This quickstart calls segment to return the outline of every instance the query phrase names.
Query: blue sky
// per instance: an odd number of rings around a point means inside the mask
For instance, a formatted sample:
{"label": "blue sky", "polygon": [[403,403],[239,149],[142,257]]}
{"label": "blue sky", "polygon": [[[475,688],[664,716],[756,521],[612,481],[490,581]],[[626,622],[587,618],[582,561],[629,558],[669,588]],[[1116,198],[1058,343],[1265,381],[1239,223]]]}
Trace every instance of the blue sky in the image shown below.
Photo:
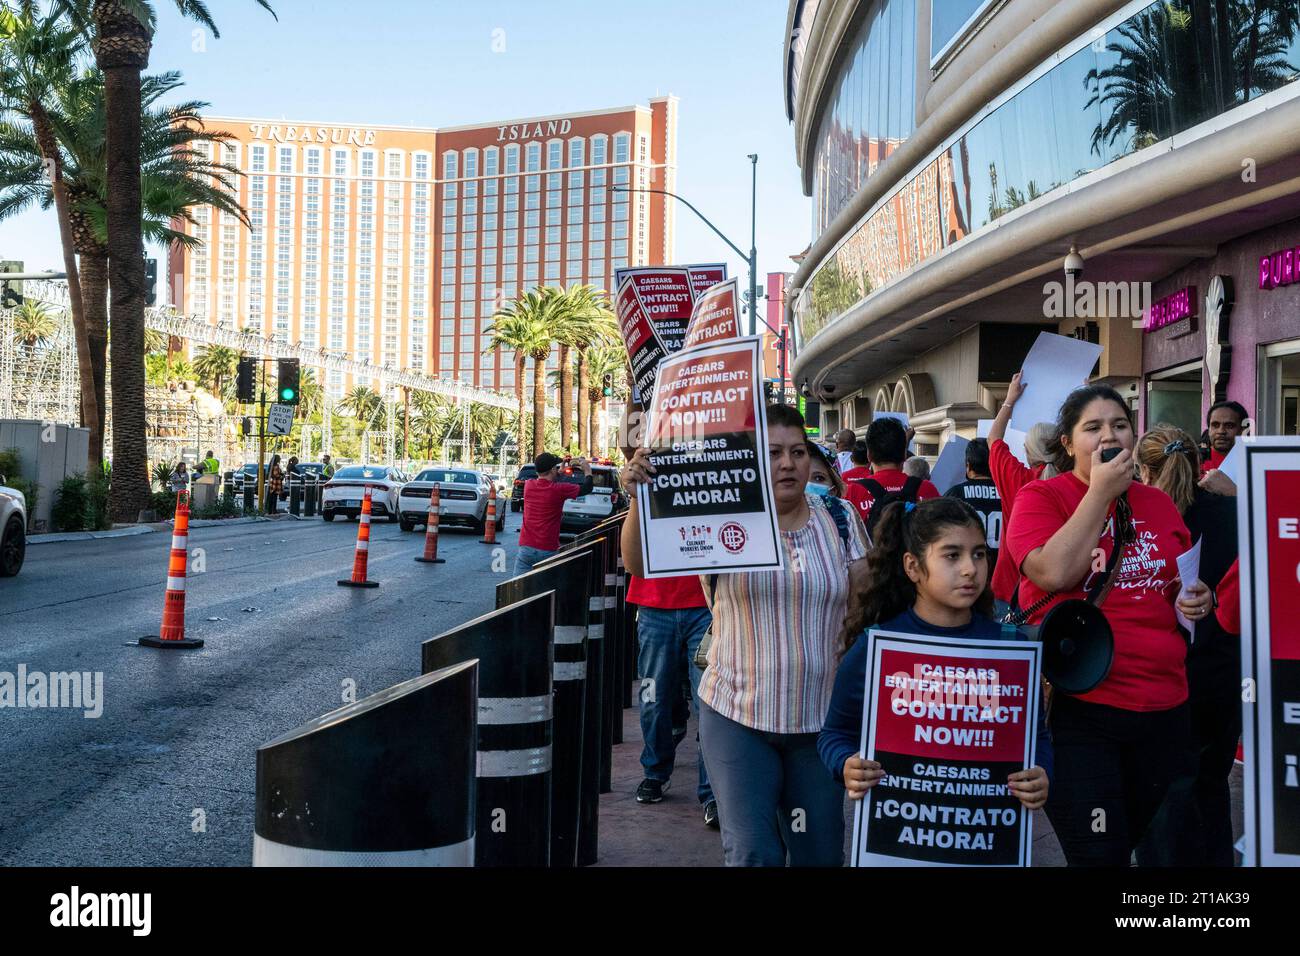
{"label": "blue sky", "polygon": [[[759,153],[757,240],[760,273],[793,270],[789,255],[802,251],[809,239],[810,207],[800,188],[791,127],[783,114],[782,61],[786,0],[667,0],[654,4],[598,0],[377,0],[369,5],[339,0],[272,0],[279,22],[249,0],[211,2],[222,37],[216,40],[177,16],[170,0],[154,0],[159,15],[150,71],[181,70],[184,97],[208,101],[213,114],[401,125],[447,126],[644,103],[652,96],[671,93],[679,96],[678,192],[691,201],[743,250],[749,246],[750,184],[748,153]],[[53,211],[28,213],[0,225],[0,256],[25,260],[28,269],[62,268]],[[732,274],[745,277],[745,265],[684,207],[678,206],[677,261],[729,261]]]}

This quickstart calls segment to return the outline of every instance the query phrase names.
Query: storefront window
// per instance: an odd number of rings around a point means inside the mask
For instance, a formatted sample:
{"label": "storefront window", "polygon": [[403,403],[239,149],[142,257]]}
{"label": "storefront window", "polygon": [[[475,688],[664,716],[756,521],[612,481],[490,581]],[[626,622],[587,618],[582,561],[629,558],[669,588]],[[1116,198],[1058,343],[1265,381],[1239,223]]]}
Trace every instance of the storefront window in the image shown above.
{"label": "storefront window", "polygon": [[1265,434],[1295,436],[1300,435],[1300,340],[1262,346],[1259,374],[1259,433]]}
{"label": "storefront window", "polygon": [[[933,254],[1018,208],[1118,159],[1300,78],[1300,0],[1249,0],[1226,5],[1229,23],[1216,22],[1216,6],[1191,0],[1161,0],[1097,37],[1080,38],[1073,53],[953,138],[937,157],[897,188],[844,240],[811,278],[796,303],[796,334],[804,343],[860,299]],[[866,91],[867,135],[863,138],[827,112],[831,135],[820,146],[817,181],[824,193],[814,193],[814,214],[824,226],[867,178],[830,161],[843,149],[858,148],[874,170],[876,152],[888,153],[878,131],[890,129],[886,105],[872,95],[881,91],[879,73],[876,91]],[[895,131],[910,134],[910,111]],[[868,73],[877,67],[868,36]],[[882,31],[883,16],[870,21]],[[898,49],[891,32],[887,49]]]}

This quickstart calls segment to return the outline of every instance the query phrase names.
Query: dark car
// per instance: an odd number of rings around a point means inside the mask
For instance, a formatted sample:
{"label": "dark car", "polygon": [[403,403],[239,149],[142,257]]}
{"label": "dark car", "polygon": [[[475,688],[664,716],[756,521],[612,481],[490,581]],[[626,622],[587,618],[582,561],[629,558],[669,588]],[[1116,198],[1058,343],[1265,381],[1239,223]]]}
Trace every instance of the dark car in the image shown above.
{"label": "dark car", "polygon": [[521,467],[513,482],[510,507],[512,512],[519,512],[523,510],[524,490],[524,482],[537,477],[537,470],[534,464],[530,463]]}

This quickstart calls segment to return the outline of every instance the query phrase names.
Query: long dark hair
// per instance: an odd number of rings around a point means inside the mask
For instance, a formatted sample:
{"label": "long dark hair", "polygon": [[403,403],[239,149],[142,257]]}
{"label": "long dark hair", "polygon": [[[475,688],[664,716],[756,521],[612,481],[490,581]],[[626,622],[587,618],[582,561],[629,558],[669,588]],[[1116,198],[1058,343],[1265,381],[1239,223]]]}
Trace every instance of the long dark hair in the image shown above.
{"label": "long dark hair", "polygon": [[1109,385],[1096,384],[1076,388],[1064,401],[1059,412],[1055,433],[1047,444],[1047,452],[1053,458],[1051,462],[1061,474],[1074,469],[1074,457],[1065,450],[1065,440],[1070,437],[1084,410],[1092,401],[1100,399],[1112,401],[1122,409],[1132,429],[1133,425],[1131,411],[1120,393]]}
{"label": "long dark hair", "polygon": [[[984,538],[985,526],[977,512],[965,501],[947,496],[918,502],[909,512],[907,503],[893,502],[887,506],[875,530],[874,546],[868,554],[868,583],[864,590],[851,596],[850,605],[841,637],[842,653],[847,652],[868,625],[890,620],[913,606],[917,598],[916,586],[904,570],[904,553],[911,553],[924,568],[924,558],[929,545],[939,538],[946,528],[967,526],[976,528]],[[986,586],[972,609],[987,616],[992,614],[993,596],[987,581]]]}

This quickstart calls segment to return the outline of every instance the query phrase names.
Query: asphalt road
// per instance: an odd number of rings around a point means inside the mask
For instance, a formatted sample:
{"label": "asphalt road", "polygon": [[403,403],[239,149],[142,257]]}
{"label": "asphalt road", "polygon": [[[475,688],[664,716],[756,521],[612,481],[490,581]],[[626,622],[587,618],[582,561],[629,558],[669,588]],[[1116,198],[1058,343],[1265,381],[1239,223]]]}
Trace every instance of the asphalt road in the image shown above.
{"label": "asphalt road", "polygon": [[[519,516],[510,516],[502,547],[483,546],[472,532],[446,529],[440,539],[441,565],[416,564],[425,537],[379,520],[373,524],[368,577],[382,583],[378,589],[342,589],[335,582],[350,575],[357,523],[282,518],[271,522],[191,529],[186,634],[206,640],[202,649],[161,651],[126,644],[159,629],[170,537],[169,531],[131,537],[33,545],[19,577],[0,581],[0,670],[103,672],[103,713],[96,719],[68,709],[0,708],[0,865],[248,865],[251,861],[256,747],[342,704],[345,682],[353,681],[357,699],[420,673],[420,643],[494,607],[494,589],[513,563]],[[194,572],[202,548],[205,571]]]}

